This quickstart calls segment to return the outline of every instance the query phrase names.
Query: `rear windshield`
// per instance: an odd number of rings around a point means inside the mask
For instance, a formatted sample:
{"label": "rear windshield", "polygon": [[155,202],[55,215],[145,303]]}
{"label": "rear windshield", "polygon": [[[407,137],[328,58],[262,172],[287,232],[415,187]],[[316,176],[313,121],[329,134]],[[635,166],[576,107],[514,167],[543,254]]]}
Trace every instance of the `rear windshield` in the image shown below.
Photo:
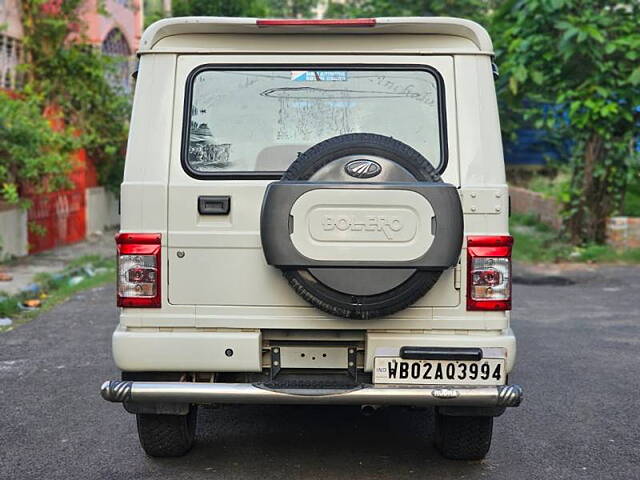
{"label": "rear windshield", "polygon": [[443,162],[439,82],[434,73],[426,70],[274,70],[234,70],[204,69],[192,76],[188,90],[190,97],[186,126],[186,143],[183,147],[183,160],[187,169],[195,174],[208,175],[239,173],[281,174],[296,159],[297,155],[317,143],[338,135],[357,132],[392,136],[419,151],[436,167]]}

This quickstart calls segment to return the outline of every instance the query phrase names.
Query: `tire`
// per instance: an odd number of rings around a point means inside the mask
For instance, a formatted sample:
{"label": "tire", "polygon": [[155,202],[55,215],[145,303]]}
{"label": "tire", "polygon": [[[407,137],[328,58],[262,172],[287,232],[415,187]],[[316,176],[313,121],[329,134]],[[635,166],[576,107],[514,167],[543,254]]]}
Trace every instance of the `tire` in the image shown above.
{"label": "tire", "polygon": [[490,448],[492,436],[493,422],[493,416],[449,416],[441,414],[435,411],[435,445],[443,457],[454,460],[481,460],[486,456]]}
{"label": "tire", "polygon": [[351,133],[330,138],[313,146],[298,156],[283,175],[282,180],[288,181],[303,180],[308,180],[320,169],[337,158],[350,155],[376,155],[387,158],[397,163],[411,173],[417,181],[443,182],[431,163],[421,154],[411,147],[391,137],[376,134],[364,133]]}
{"label": "tire", "polygon": [[[392,314],[408,307],[427,293],[436,283],[442,272],[421,270],[413,273],[406,281],[384,292],[370,295],[355,295],[336,290],[318,280],[308,269],[284,270],[283,274],[295,292],[313,306],[334,316],[356,319],[368,319]],[[375,155],[392,161],[410,173],[416,181],[440,183],[442,181],[432,164],[413,148],[391,137],[366,133],[355,133],[334,137],[317,144],[301,154],[283,175],[282,180],[287,181],[313,180],[312,177],[325,166],[337,159],[351,155]]]}
{"label": "tire", "polygon": [[197,407],[193,405],[187,415],[168,415],[146,414],[137,414],[137,426],[140,443],[147,455],[154,457],[177,457],[186,454],[192,447],[194,442],[197,419]]}
{"label": "tire", "polygon": [[308,302],[317,308],[330,314],[339,317],[364,320],[392,314],[407,308],[427,293],[435,285],[442,272],[422,271],[416,272],[406,281],[392,290],[376,295],[358,296],[345,294],[332,289],[321,283],[306,270],[287,270],[282,273],[295,292]]}

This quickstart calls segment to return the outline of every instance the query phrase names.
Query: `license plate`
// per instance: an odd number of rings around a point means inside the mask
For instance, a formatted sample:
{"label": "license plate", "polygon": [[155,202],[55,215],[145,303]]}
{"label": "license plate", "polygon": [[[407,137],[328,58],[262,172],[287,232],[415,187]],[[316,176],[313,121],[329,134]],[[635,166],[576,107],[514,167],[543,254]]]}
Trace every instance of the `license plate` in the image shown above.
{"label": "license plate", "polygon": [[414,360],[406,360],[396,357],[376,357],[374,364],[374,384],[412,384],[435,385],[501,385],[505,383],[505,361],[501,358],[488,358],[478,361]]}

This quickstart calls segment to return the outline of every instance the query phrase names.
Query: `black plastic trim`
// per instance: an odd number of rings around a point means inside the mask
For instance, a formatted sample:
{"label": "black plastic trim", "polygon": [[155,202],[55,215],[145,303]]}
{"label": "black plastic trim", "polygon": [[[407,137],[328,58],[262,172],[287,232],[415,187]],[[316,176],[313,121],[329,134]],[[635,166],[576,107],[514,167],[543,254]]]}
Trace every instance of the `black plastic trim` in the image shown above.
{"label": "black plastic trim", "polygon": [[198,196],[198,211],[200,215],[228,215],[230,211],[231,201],[230,196]]}
{"label": "black plastic trim", "polygon": [[435,347],[413,346],[403,346],[400,350],[400,358],[408,360],[450,360],[473,361],[480,361],[483,357],[483,353],[481,348],[447,347]]}
{"label": "black plastic trim", "polygon": [[[348,183],[280,181],[272,183],[267,187],[263,201],[261,216],[261,242],[267,263],[285,269],[292,269],[318,267],[397,268],[413,268],[427,270],[441,271],[457,264],[462,246],[463,228],[463,217],[460,198],[456,188],[450,184],[422,182],[408,183]],[[437,234],[427,252],[421,257],[411,261],[402,262],[378,261],[323,261],[311,259],[299,253],[292,242],[289,230],[289,213],[296,200],[306,192],[318,189],[369,189],[376,190],[391,189],[413,191],[423,196],[432,206],[437,221]]]}
{"label": "black plastic trim", "polygon": [[351,71],[424,71],[433,75],[436,81],[437,91],[438,114],[440,126],[439,132],[440,142],[440,160],[436,168],[437,174],[442,174],[448,166],[448,141],[446,106],[445,81],[439,71],[430,65],[414,64],[324,64],[315,65],[308,63],[278,64],[204,64],[197,67],[188,74],[186,81],[180,155],[182,167],[187,174],[193,178],[204,180],[277,180],[281,178],[284,172],[199,172],[191,168],[187,160],[188,142],[190,125],[193,84],[196,76],[203,71],[241,71],[262,70],[266,71],[299,69],[328,70],[340,69]]}

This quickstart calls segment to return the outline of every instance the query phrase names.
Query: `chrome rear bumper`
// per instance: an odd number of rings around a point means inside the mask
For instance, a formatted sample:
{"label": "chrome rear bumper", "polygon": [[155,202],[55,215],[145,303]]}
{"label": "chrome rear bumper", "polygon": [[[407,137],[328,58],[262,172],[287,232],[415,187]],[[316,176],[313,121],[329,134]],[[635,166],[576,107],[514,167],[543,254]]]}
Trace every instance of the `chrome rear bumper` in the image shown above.
{"label": "chrome rear bumper", "polygon": [[427,406],[516,407],[521,403],[523,395],[522,388],[518,385],[469,387],[433,386],[380,386],[366,385],[355,389],[341,390],[295,389],[279,390],[269,389],[258,384],[232,383],[155,382],[122,381],[106,381],[101,388],[101,394],[104,399],[113,402],[159,403],[224,404],[264,404],[371,405]]}

